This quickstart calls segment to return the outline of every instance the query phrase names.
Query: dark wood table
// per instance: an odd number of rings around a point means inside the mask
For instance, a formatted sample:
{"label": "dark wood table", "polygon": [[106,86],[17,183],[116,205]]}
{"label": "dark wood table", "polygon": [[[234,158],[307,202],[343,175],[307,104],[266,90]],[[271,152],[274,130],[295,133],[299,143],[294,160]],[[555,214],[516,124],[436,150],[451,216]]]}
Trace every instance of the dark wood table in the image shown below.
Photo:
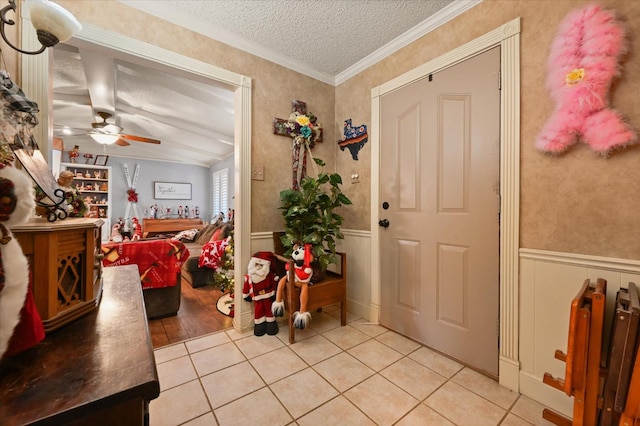
{"label": "dark wood table", "polygon": [[43,341],[35,347],[0,362],[0,425],[40,424],[137,425],[148,423],[148,402],[158,397],[160,390],[156,367],[143,301],[137,265],[103,268],[104,283],[102,299],[97,310],[47,335]]}

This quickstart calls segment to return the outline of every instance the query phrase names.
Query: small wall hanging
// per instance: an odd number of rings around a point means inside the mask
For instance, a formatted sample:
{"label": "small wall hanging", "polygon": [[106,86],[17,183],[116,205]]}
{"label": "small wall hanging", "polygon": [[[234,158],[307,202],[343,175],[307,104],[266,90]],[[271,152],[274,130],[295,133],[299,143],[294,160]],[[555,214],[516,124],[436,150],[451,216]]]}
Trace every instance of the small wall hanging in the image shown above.
{"label": "small wall hanging", "polygon": [[[317,117],[312,113],[307,111],[306,103],[295,99],[292,103],[293,111],[288,119],[273,118],[273,133],[279,135],[291,137],[293,139],[292,150],[292,189],[297,190],[302,179],[306,176],[307,152],[311,155],[311,150],[315,145],[315,143],[322,142],[323,138],[323,132],[322,125],[317,121]],[[316,163],[311,163],[314,167]]]}
{"label": "small wall hanging", "polygon": [[343,138],[337,142],[343,152],[346,147],[350,152],[353,160],[358,160],[358,154],[360,150],[367,143],[368,139],[367,127],[365,124],[355,127],[352,126],[352,118],[344,121]]}
{"label": "small wall hanging", "polygon": [[593,150],[606,156],[611,150],[636,142],[636,134],[617,111],[609,108],[608,94],[612,79],[620,73],[619,61],[626,50],[624,27],[616,20],[614,11],[604,10],[600,5],[590,5],[572,12],[561,22],[559,30],[552,43],[547,72],[547,88],[556,105],[555,111],[546,123],[536,142],[536,148],[544,152],[561,153],[580,139],[589,145]]}

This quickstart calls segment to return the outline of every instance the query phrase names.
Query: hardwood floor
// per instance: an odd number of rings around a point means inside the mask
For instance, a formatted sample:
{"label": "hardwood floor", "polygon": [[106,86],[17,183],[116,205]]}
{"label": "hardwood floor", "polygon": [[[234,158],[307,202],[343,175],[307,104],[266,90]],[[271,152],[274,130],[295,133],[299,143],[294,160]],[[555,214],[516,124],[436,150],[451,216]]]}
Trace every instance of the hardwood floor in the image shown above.
{"label": "hardwood floor", "polygon": [[161,319],[149,320],[148,323],[154,349],[232,327],[232,318],[220,313],[216,307],[217,300],[223,293],[216,287],[210,285],[193,289],[190,284],[183,280],[181,291],[181,304],[177,315]]}

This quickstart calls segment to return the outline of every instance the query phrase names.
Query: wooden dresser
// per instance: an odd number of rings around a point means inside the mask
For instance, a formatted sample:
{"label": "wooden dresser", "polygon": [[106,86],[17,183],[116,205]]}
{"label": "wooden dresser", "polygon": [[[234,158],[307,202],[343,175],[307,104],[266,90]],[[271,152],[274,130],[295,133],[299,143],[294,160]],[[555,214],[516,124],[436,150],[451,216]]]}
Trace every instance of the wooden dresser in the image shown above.
{"label": "wooden dresser", "polygon": [[0,424],[7,426],[28,424],[57,425],[148,425],[148,402],[158,397],[160,390],[152,346],[145,313],[137,266],[105,267],[103,299],[98,309],[46,336],[41,343],[30,349],[0,362]]}
{"label": "wooden dresser", "polygon": [[202,219],[149,219],[145,218],[143,221],[143,237],[151,236],[160,233],[173,233],[190,229],[200,229],[203,225]]}

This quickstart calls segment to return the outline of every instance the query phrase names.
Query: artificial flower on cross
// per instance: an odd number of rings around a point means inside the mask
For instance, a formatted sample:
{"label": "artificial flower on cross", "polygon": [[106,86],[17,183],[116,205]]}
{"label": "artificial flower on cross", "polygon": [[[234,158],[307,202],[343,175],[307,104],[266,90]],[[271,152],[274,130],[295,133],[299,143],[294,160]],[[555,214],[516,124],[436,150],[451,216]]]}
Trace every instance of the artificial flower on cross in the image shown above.
{"label": "artificial flower on cross", "polygon": [[294,190],[299,189],[299,184],[306,175],[306,167],[307,161],[306,154],[308,151],[311,156],[311,149],[315,146],[315,142],[321,140],[322,134],[322,127],[317,121],[317,117],[311,113],[303,114],[295,110],[290,116],[285,125],[289,135],[293,138],[292,156],[293,172],[293,181],[292,186]]}

